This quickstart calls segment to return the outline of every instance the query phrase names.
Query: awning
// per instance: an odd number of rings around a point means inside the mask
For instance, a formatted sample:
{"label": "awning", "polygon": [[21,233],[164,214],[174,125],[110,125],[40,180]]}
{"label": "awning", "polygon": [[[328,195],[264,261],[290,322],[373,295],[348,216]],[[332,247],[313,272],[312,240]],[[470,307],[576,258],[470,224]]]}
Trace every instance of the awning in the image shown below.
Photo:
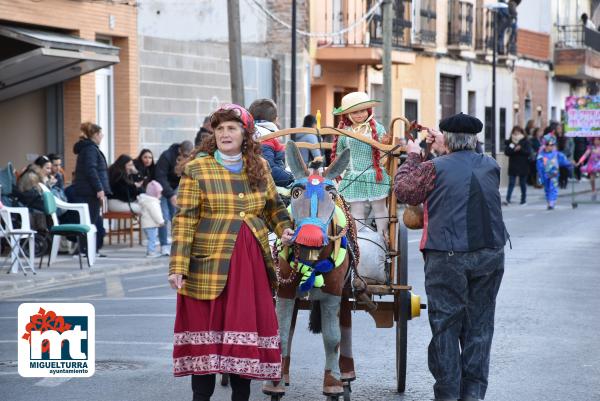
{"label": "awning", "polygon": [[119,62],[119,48],[106,44],[59,33],[4,25],[0,25],[0,101],[48,86],[115,64]]}

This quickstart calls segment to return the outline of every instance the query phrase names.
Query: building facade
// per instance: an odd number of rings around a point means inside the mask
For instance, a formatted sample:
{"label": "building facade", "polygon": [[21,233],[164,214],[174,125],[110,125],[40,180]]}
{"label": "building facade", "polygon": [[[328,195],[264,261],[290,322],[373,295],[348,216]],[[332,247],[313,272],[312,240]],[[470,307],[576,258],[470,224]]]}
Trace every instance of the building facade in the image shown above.
{"label": "building facade", "polygon": [[[214,1],[191,2],[187,0],[141,0],[139,5],[140,81],[140,147],[148,147],[157,154],[172,143],[184,140],[193,140],[204,119],[221,104],[231,102],[227,12],[227,1]],[[291,79],[291,29],[280,22],[291,21],[291,0],[240,1],[240,9],[245,107],[258,98],[271,98],[277,103],[282,127],[290,127]],[[300,124],[304,115],[309,110],[307,93],[309,60],[306,40],[298,35],[297,48],[297,59],[296,124]],[[297,1],[297,25],[300,30],[307,30],[306,1]]]}
{"label": "building facade", "polygon": [[0,147],[0,166],[10,161],[18,168],[22,168],[39,155],[56,152],[64,154],[66,180],[70,182],[75,159],[72,149],[79,136],[79,127],[82,121],[97,122],[103,129],[105,136],[101,147],[110,162],[119,153],[134,153],[138,147],[138,87],[137,12],[134,1],[85,1],[51,0],[36,2],[24,0],[0,0],[0,134],[3,142],[12,145]]}
{"label": "building facade", "polygon": [[[513,104],[512,81],[514,73],[514,56],[505,56],[497,59],[497,91],[496,136],[491,133],[492,79],[492,13],[485,8],[492,1],[476,0],[454,0],[444,1],[422,0],[394,0],[392,51],[392,116],[405,116],[411,120],[417,120],[426,126],[436,127],[442,118],[462,111],[476,116],[485,122],[486,130],[479,135],[487,151],[491,153],[494,145],[497,154],[513,120],[512,110]],[[325,112],[325,122],[329,125],[335,123],[331,113],[344,94],[354,90],[367,90],[373,98],[380,99],[383,95],[381,66],[382,60],[382,16],[378,1],[336,0],[331,2],[311,1],[311,32],[327,32],[328,35],[311,41],[312,68],[311,101],[313,111],[318,108]]]}

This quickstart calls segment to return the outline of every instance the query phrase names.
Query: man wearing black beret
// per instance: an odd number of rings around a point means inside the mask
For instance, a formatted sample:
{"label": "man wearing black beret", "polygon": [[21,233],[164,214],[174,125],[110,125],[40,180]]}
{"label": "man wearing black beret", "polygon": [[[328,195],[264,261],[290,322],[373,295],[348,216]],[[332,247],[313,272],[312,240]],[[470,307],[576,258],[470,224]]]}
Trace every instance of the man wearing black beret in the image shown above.
{"label": "man wearing black beret", "polygon": [[478,134],[482,128],[481,120],[461,113],[442,120],[439,125],[441,133],[429,129],[427,141],[440,156],[430,161],[421,161],[421,148],[411,140],[407,145],[408,159],[399,169],[395,178],[394,189],[399,201],[412,205],[424,204],[425,223],[420,248],[425,258],[425,286],[428,299],[428,313],[432,334],[428,352],[429,368],[435,380],[434,393],[436,401],[462,400],[467,401],[483,399],[487,388],[491,345],[494,328],[495,301],[504,271],[504,248],[508,235],[503,222],[499,190],[500,168],[494,159],[475,152]]}

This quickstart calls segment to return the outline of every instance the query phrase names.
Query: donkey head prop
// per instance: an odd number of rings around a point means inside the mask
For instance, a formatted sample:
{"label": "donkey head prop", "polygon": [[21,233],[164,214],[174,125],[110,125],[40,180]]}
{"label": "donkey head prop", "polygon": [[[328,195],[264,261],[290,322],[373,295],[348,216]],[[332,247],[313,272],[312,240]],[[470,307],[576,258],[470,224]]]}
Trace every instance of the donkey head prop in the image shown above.
{"label": "donkey head prop", "polygon": [[291,194],[291,214],[296,226],[293,240],[302,248],[308,248],[313,251],[307,255],[307,259],[316,260],[320,250],[329,244],[328,229],[334,214],[336,205],[337,191],[333,180],[345,170],[350,160],[349,149],[345,149],[342,153],[325,171],[322,175],[318,173],[318,169],[314,168],[311,173],[307,168],[295,143],[290,141],[286,147],[286,159],[295,179],[292,185]]}

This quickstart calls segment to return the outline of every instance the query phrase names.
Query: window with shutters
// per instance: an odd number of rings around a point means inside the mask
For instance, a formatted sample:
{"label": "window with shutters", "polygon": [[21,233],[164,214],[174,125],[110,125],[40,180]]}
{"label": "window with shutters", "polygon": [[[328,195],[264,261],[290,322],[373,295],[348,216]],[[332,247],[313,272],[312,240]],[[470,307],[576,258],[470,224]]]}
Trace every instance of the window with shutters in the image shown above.
{"label": "window with shutters", "polygon": [[456,106],[458,100],[457,97],[457,84],[458,78],[454,76],[449,76],[441,75],[440,78],[440,101],[442,109],[442,119],[456,114],[457,107]]}

